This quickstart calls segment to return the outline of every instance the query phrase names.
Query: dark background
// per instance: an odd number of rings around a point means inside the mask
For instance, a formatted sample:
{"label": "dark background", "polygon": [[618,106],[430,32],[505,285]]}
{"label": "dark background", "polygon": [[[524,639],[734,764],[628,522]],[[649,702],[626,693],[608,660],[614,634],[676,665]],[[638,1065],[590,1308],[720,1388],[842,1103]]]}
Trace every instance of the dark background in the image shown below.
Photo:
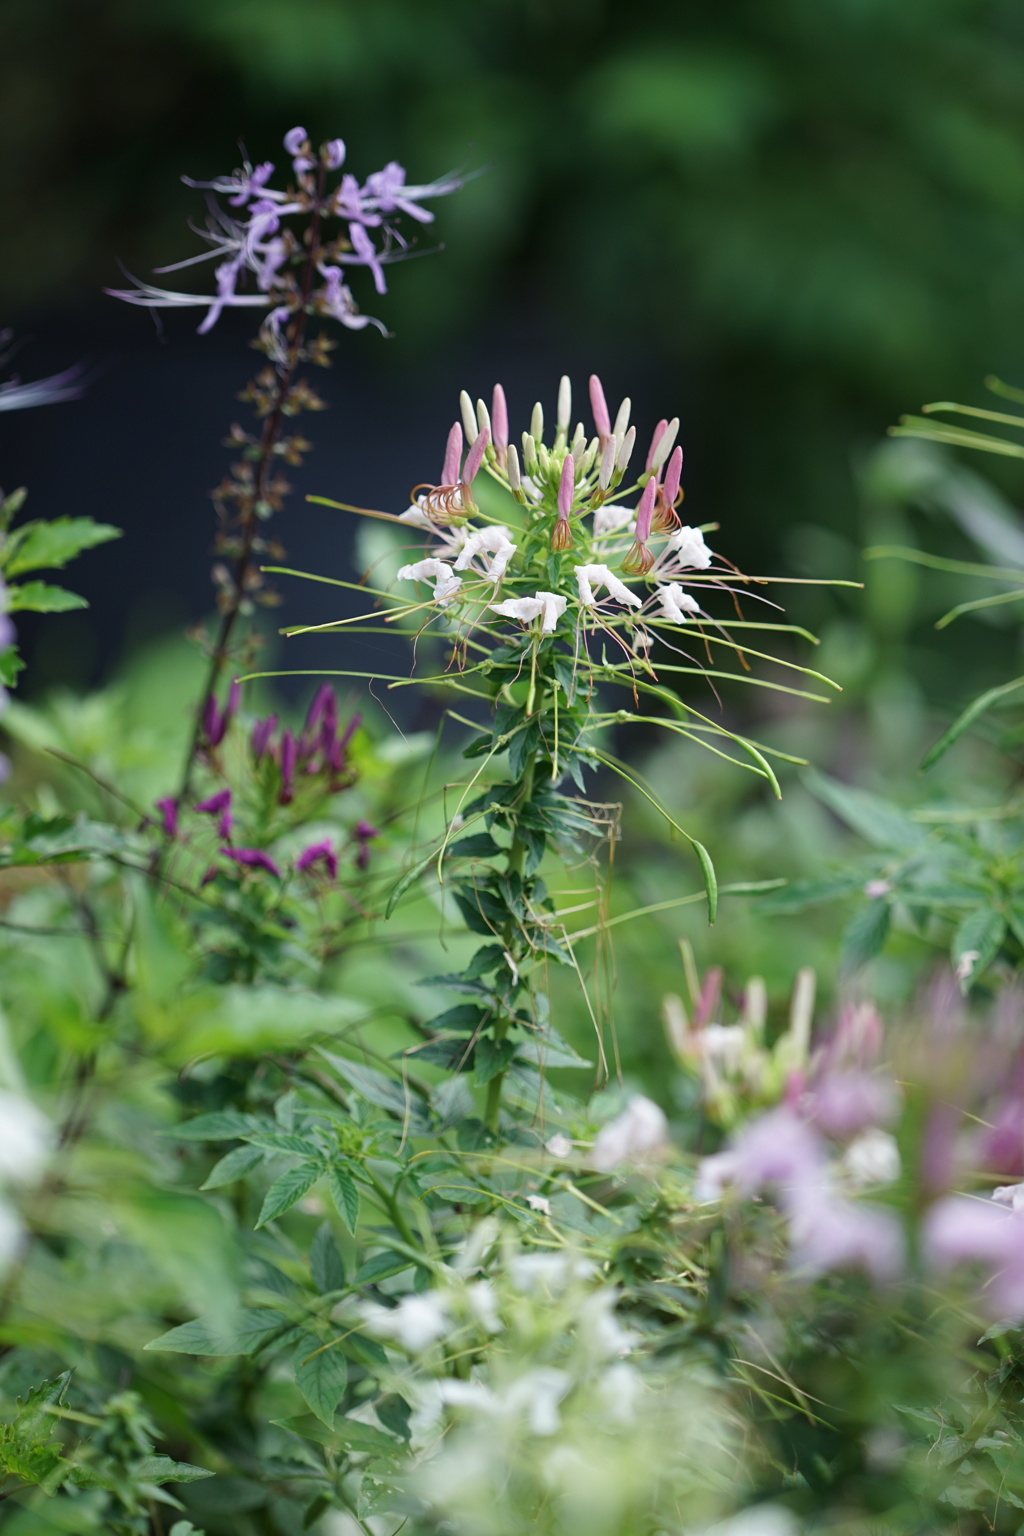
{"label": "dark background", "polygon": [[[435,209],[444,253],[391,270],[391,293],[377,301],[365,273],[355,277],[359,300],[395,332],[342,335],[334,371],[319,382],[332,408],[306,425],[317,446],[295,487],[399,511],[411,484],[435,477],[460,386],[477,395],[503,377],[519,424],[539,393],[551,411],[559,373],[604,375],[609,398],[631,393],[640,422],[680,413],[690,520],[722,520],[721,547],[748,568],[817,570],[821,550],[856,550],[860,529],[853,464],[899,413],[931,398],[977,398],[989,370],[1024,383],[1024,8],[1015,0],[638,0],[626,7],[606,0],[4,0],[0,7],[0,321],[30,340],[17,365],[27,378],[86,359],[93,381],[82,402],[0,418],[0,484],[28,484],[36,515],[86,511],[126,529],[122,542],[84,557],[70,582],[91,599],[91,613],[23,623],[36,689],[60,679],[83,684],[107,676],[128,646],[208,610],[209,492],[229,458],[219,440],[245,409],[232,399],[250,372],[251,316],[228,314],[208,337],[194,335],[201,311],[167,314],[159,336],[149,315],[102,296],[102,288],[199,249],[186,220],[202,216],[202,197],[179,181],[230,170],[242,138],[252,158],[285,162],[280,136],[298,122],[317,140],[341,134],[359,176],[397,157],[417,182],[458,167],[487,170]],[[297,495],[275,527],[296,565],[349,577],[351,527],[344,514],[307,507]],[[326,618],[335,611],[326,595],[288,588],[285,620]],[[292,664],[325,662],[314,647]],[[208,284],[209,267],[184,276]]]}

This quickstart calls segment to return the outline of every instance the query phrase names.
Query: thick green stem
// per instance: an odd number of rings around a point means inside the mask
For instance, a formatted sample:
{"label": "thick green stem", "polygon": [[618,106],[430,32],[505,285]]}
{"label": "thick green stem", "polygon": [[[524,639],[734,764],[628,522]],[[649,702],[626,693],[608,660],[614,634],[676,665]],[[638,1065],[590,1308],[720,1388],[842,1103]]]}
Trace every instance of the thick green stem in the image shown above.
{"label": "thick green stem", "polygon": [[[510,875],[515,874],[522,878],[527,850],[525,841],[519,835],[518,816],[530,802],[533,794],[536,754],[532,752],[524,764],[522,782],[523,793],[518,805],[517,821],[508,853],[506,871]],[[500,1110],[505,1069],[501,1069],[491,1080],[488,1086],[485,1114],[485,1123],[493,1130],[497,1128]],[[506,1037],[511,1021],[510,1016],[506,1015],[495,1023],[493,1034],[494,1042],[499,1043]],[[511,953],[514,945],[514,932],[510,924],[503,933],[506,950]]]}

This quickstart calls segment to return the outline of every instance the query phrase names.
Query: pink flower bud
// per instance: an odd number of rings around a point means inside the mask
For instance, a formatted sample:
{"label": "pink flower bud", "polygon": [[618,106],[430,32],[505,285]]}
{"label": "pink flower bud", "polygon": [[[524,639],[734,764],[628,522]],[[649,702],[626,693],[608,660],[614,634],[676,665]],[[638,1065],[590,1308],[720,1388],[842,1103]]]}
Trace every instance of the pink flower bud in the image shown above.
{"label": "pink flower bud", "polygon": [[490,436],[489,432],[486,428],[481,431],[467,454],[462,476],[462,482],[467,485],[471,485],[482,464],[485,452]]}
{"label": "pink flower bud", "polygon": [[571,454],[567,454],[563,464],[558,492],[558,512],[560,520],[567,520],[571,510],[575,484],[575,462]]}
{"label": "pink flower bud", "polygon": [[458,483],[460,475],[460,468],[463,444],[463,436],[462,425],[456,421],[451,428],[448,436],[440,484],[444,486],[452,486]]}
{"label": "pink flower bud", "polygon": [[494,446],[502,455],[508,447],[508,421],[506,397],[502,385],[499,383],[494,386],[492,398],[491,420]]}
{"label": "pink flower bud", "polygon": [[668,419],[663,419],[658,422],[653,434],[645,465],[645,470],[651,470],[656,451],[663,435],[668,425]]}
{"label": "pink flower bud", "polygon": [[681,446],[677,446],[670,457],[666,468],[663,489],[663,495],[667,506],[671,507],[674,503],[679,489],[683,460],[683,451]]}
{"label": "pink flower bud", "polygon": [[653,475],[648,478],[637,507],[637,518],[636,539],[639,544],[644,544],[650,536],[652,519],[657,491],[657,477]]}
{"label": "pink flower bud", "polygon": [[611,425],[609,413],[601,381],[597,375],[593,373],[589,380],[589,392],[593,418],[599,435],[604,440],[611,436]]}

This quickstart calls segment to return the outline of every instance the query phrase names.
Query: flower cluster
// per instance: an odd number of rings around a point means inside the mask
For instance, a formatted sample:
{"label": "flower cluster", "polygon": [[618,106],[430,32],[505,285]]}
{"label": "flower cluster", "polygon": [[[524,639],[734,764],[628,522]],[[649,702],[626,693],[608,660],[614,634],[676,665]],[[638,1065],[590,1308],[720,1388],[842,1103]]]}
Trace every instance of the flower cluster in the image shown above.
{"label": "flower cluster", "polygon": [[[282,329],[298,309],[305,309],[354,329],[383,324],[360,312],[343,275],[347,267],[364,267],[371,272],[377,294],[386,292],[385,266],[409,253],[409,243],[400,232],[396,221],[403,216],[425,225],[435,217],[423,203],[458,190],[463,181],[454,175],[425,185],[407,185],[405,169],[394,160],[362,182],[343,168],[347,157],[343,139],[333,139],[314,150],[303,127],[292,128],[283,139],[294,177],[283,189],[269,185],[276,169],[270,160],[256,166],[247,163],[231,174],[201,183],[184,177],[187,184],[227,198],[227,209],[211,198],[211,214],[201,235],[210,248],[205,253],[157,270],[166,273],[215,259],[216,295],[179,292],[139,281],[130,289],[108,290],[113,296],[146,308],[202,307],[207,310],[198,331],[209,332],[226,308],[246,307],[267,310],[263,339],[272,356],[282,350]],[[313,242],[301,239],[287,221],[296,219],[314,227]],[[311,284],[298,274],[312,261],[316,280]],[[247,276],[255,288],[241,291]],[[330,234],[332,220],[342,227]]]}
{"label": "flower cluster", "polygon": [[[721,584],[731,567],[717,565],[700,529],[679,524],[683,452],[675,443],[679,418],[657,422],[640,472],[628,473],[636,445],[636,428],[629,425],[630,400],[623,401],[613,423],[599,378],[592,376],[589,393],[595,431],[589,438],[581,421],[571,430],[572,392],[568,378],[561,379],[553,442],[545,444],[543,406],[535,405],[529,431],[522,432],[521,451],[509,438],[507,402],[501,384],[494,387],[491,408],[462,392],[461,417],[450,430],[439,483],[417,486],[400,521],[429,531],[433,542],[424,557],[400,567],[398,580],[432,584],[432,605],[478,624],[491,623],[490,614],[518,622],[540,636],[555,634],[568,610],[584,625],[626,618],[635,632],[634,649],[645,650],[652,644],[647,625],[682,625],[701,613],[701,603],[682,583]],[[482,513],[473,490],[482,471],[503,486],[523,509],[522,522],[515,529]],[[639,575],[647,579],[648,591],[637,591],[622,578]]]}

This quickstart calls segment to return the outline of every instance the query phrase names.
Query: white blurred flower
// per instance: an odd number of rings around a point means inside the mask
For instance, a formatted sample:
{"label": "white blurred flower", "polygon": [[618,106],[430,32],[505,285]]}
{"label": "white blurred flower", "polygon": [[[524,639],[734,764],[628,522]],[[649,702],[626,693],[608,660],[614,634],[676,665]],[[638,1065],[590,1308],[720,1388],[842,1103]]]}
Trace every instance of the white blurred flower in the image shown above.
{"label": "white blurred flower", "polygon": [[554,1157],[564,1159],[571,1155],[573,1148],[571,1140],[560,1132],[556,1132],[545,1144],[546,1150]]}
{"label": "white blurred flower", "polygon": [[848,1145],[839,1165],[850,1181],[858,1186],[892,1183],[900,1176],[901,1162],[897,1142],[891,1134],[877,1128],[869,1128],[858,1136]]}
{"label": "white blurred flower", "polygon": [[699,603],[676,582],[665,585],[659,585],[656,596],[660,599],[660,616],[678,623],[685,622],[687,616],[700,612]]}
{"label": "white blurred flower", "polygon": [[609,1173],[622,1166],[642,1164],[660,1156],[668,1147],[668,1124],[661,1108],[642,1095],[634,1095],[620,1115],[601,1130],[596,1139],[588,1160],[591,1166],[599,1171]]}
{"label": "white blurred flower", "polygon": [[618,504],[610,504],[598,508],[594,514],[593,525],[594,538],[604,537],[624,529],[627,534],[635,533],[635,510]]}
{"label": "white blurred flower", "polygon": [[561,1291],[573,1279],[584,1279],[592,1273],[594,1267],[589,1261],[569,1253],[532,1253],[513,1255],[509,1262],[509,1275],[516,1288],[528,1294],[535,1294],[540,1291]]}
{"label": "white blurred flower", "polygon": [[685,525],[670,535],[667,542],[668,547],[676,557],[679,566],[702,570],[709,568],[713,557],[712,552],[708,547],[700,530]]}
{"label": "white blurred flower", "polygon": [[30,1101],[16,1094],[0,1090],[0,1178],[28,1184],[34,1182],[41,1173],[52,1147],[53,1135],[50,1122]]}
{"label": "white blurred flower", "polygon": [[550,1200],[546,1197],[534,1194],[528,1194],[526,1197],[527,1205],[533,1210],[547,1216],[551,1216],[551,1209]]}
{"label": "white blurred flower", "polygon": [[448,1333],[450,1324],[446,1308],[442,1298],[433,1291],[419,1295],[407,1295],[393,1308],[386,1308],[373,1303],[364,1304],[362,1315],[367,1330],[379,1338],[392,1340],[411,1353],[420,1353]]}
{"label": "white blurred flower", "polygon": [[1024,1183],[1014,1185],[997,1187],[992,1193],[992,1198],[995,1202],[1009,1206],[1015,1213],[1024,1210]]}
{"label": "white blurred flower", "polygon": [[581,1308],[577,1329],[579,1335],[598,1355],[606,1357],[622,1356],[631,1352],[638,1339],[638,1335],[623,1329],[613,1312],[620,1297],[614,1288],[605,1287],[589,1296]]}
{"label": "white blurred flower", "polygon": [[623,1361],[617,1361],[606,1369],[598,1384],[598,1392],[611,1418],[618,1423],[626,1423],[634,1418],[636,1402],[643,1392],[643,1383],[635,1367]]}
{"label": "white blurred flower", "polygon": [[797,1536],[799,1524],[790,1511],[778,1505],[762,1504],[747,1509],[727,1520],[705,1529],[703,1536]]}
{"label": "white blurred flower", "polygon": [[567,1373],[551,1367],[538,1367],[515,1380],[502,1394],[501,1407],[507,1413],[517,1415],[525,1413],[531,1431],[538,1436],[550,1436],[558,1430],[560,1423],[558,1405],[573,1383]]}
{"label": "white blurred flower", "polygon": [[493,1333],[500,1331],[502,1324],[498,1313],[496,1291],[489,1280],[481,1280],[466,1286],[465,1297],[468,1309],[473,1317],[485,1331]]}

